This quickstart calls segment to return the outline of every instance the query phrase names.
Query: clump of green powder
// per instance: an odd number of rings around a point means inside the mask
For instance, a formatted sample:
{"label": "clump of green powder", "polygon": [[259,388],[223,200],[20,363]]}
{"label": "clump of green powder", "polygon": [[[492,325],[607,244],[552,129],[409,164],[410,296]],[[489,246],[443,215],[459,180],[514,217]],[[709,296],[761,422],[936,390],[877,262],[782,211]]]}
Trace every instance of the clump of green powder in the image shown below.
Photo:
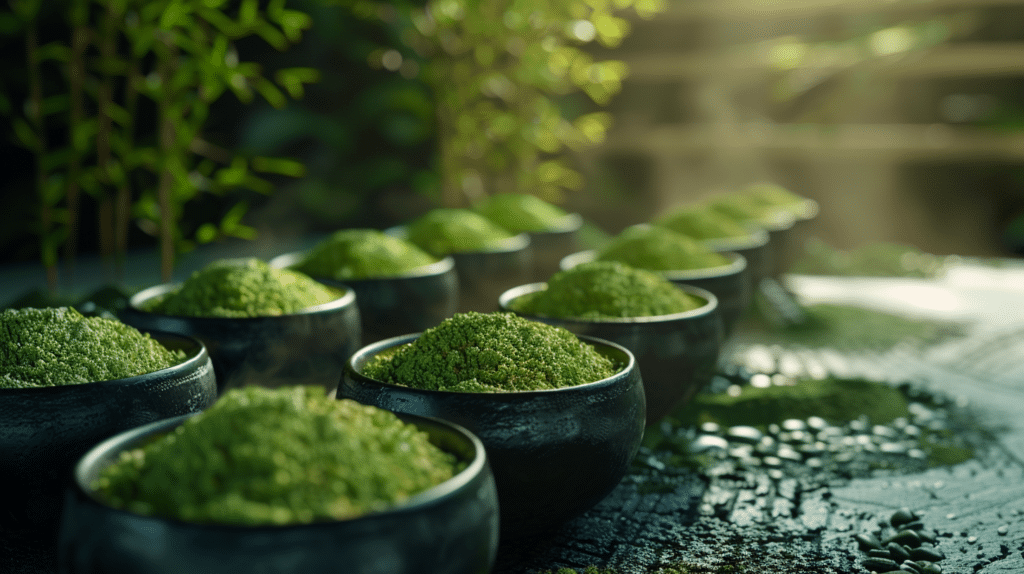
{"label": "clump of green powder", "polygon": [[790,222],[796,217],[806,216],[806,199],[776,184],[768,183],[754,183],[744,188],[730,192],[718,194],[707,201],[707,207],[739,222],[749,222],[771,227]]}
{"label": "clump of green powder", "polygon": [[150,373],[180,364],[186,358],[183,351],[171,351],[149,336],[117,320],[98,317],[85,317],[73,307],[8,309],[0,313],[0,388],[28,388],[77,384],[119,379]]}
{"label": "clump of green powder", "polygon": [[796,214],[802,211],[807,200],[803,197],[777,184],[769,182],[755,182],[742,189],[741,193],[745,195],[758,204],[782,209]]}
{"label": "clump of green powder", "polygon": [[454,456],[430,443],[425,433],[386,410],[327,397],[320,387],[284,387],[272,390],[253,386],[228,391],[211,407],[146,446],[122,453],[118,460],[102,472],[93,487],[101,498],[112,506],[140,514],[174,518],[190,522],[247,525],[280,525],[346,519],[387,509],[454,476],[461,466]]}
{"label": "clump of green powder", "polygon": [[734,219],[706,207],[697,205],[680,207],[665,214],[654,221],[655,225],[662,226],[682,234],[699,240],[750,237],[751,230]]}
{"label": "clump of green powder", "polygon": [[275,316],[293,313],[338,299],[341,295],[338,291],[317,282],[305,274],[294,270],[272,268],[265,262],[254,258],[218,260],[196,272],[174,291],[152,301],[145,310],[175,316],[238,318],[245,317]]}
{"label": "clump of green powder", "polygon": [[635,225],[624,230],[596,251],[596,259],[604,261],[617,261],[635,268],[659,271],[691,270],[726,266],[730,262],[725,256],[714,252],[697,240],[663,227],[648,225]]}
{"label": "clump of green powder", "polygon": [[508,306],[516,312],[549,317],[593,319],[643,317],[673,314],[695,309],[706,304],[701,300],[691,296],[658,273],[633,268],[617,262],[594,261],[581,264],[570,269],[558,272],[548,280],[546,289],[526,294],[511,301]]}
{"label": "clump of green powder", "polygon": [[438,262],[436,258],[410,242],[373,229],[349,229],[336,232],[315,246],[296,264],[290,268],[314,277],[325,277],[338,280],[389,277],[405,275],[417,269]]}
{"label": "clump of green powder", "polygon": [[819,239],[811,238],[805,245],[804,253],[791,268],[793,273],[820,275],[886,277],[908,277],[933,278],[941,276],[946,270],[948,263],[947,258],[925,252],[911,245],[885,242],[874,242],[851,250],[837,250]]}
{"label": "clump of green powder", "polygon": [[379,356],[364,366],[363,374],[378,381],[422,389],[464,392],[504,392],[552,389],[594,382],[612,376],[621,368],[610,359],[565,329],[522,318],[512,313],[488,313],[469,312],[458,314],[423,332],[415,341],[388,354]]}
{"label": "clump of green powder", "polygon": [[498,193],[488,197],[474,206],[475,210],[502,227],[514,233],[547,231],[557,228],[567,215],[566,211],[533,195],[518,193]]}
{"label": "clump of green powder", "polygon": [[468,209],[456,208],[438,208],[430,211],[408,225],[407,230],[409,240],[429,253],[439,257],[453,253],[489,251],[515,235],[480,214]]}

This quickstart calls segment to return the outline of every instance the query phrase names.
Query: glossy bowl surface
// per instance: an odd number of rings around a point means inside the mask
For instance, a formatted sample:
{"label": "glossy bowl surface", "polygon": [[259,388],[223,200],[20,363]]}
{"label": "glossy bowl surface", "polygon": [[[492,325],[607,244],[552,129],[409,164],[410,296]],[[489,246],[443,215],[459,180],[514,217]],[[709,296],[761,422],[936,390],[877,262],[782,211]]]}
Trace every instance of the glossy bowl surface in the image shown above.
{"label": "glossy bowl surface", "polygon": [[[690,311],[660,316],[599,320],[555,318],[519,313],[523,317],[564,328],[578,335],[594,337],[616,343],[630,350],[635,357],[642,376],[646,400],[646,424],[655,423],[674,410],[686,404],[700,390],[709,383],[715,373],[723,337],[717,298],[710,291],[687,285],[677,285],[681,290],[706,302],[704,306]],[[529,293],[545,289],[547,283],[534,283],[516,287],[503,293],[498,302],[502,310],[514,312],[510,307],[512,301]]]}
{"label": "glossy bowl surface", "polygon": [[586,511],[608,494],[622,479],[639,447],[644,432],[645,408],[643,384],[634,357],[625,347],[585,336],[581,338],[624,366],[617,374],[604,380],[555,390],[495,393],[466,393],[423,390],[379,382],[361,374],[363,366],[380,352],[413,342],[420,334],[411,334],[366,346],[351,357],[338,395],[396,412],[441,418],[465,427],[481,439],[490,458],[497,484],[503,538],[514,538],[540,534]]}
{"label": "glossy bowl surface", "polygon": [[[452,316],[458,310],[459,294],[459,282],[455,267],[455,261],[450,255],[433,264],[427,265],[401,276],[339,280],[323,277],[314,277],[320,282],[337,287],[348,287],[354,291],[361,318],[362,343],[367,344],[406,333],[423,331]],[[296,252],[281,255],[272,259],[269,265],[280,268],[289,267],[299,262],[304,253]]]}
{"label": "glossy bowl surface", "polygon": [[129,378],[64,386],[22,389],[0,389],[0,458],[4,463],[0,480],[0,572],[19,571],[52,572],[56,567],[56,535],[65,488],[77,459],[100,441],[123,431],[154,421],[201,410],[213,404],[217,394],[213,368],[206,348],[196,339],[168,333],[150,332],[150,336],[172,350],[184,350],[188,359],[173,367]]}
{"label": "glossy bowl surface", "polygon": [[528,232],[530,239],[530,246],[533,261],[532,270],[529,281],[545,281],[559,270],[559,264],[562,258],[579,250],[579,232],[584,222],[583,216],[576,213],[570,213],[563,217],[554,228],[549,230]]}
{"label": "glossy bowl surface", "polygon": [[127,574],[283,573],[322,574],[342,572],[354,574],[475,574],[490,571],[498,545],[498,508],[493,476],[482,442],[466,430],[443,421],[411,416],[402,417],[430,435],[430,441],[466,461],[468,467],[451,479],[417,495],[390,510],[346,520],[297,525],[248,527],[244,526],[197,524],[171,519],[140,515],[108,507],[96,498],[90,484],[121,452],[141,445],[181,424],[187,416],[154,423],[116,436],[96,446],[81,458],[75,469],[73,486],[68,490],[60,537],[60,570],[66,574],[122,573]]}
{"label": "glossy bowl surface", "polygon": [[[656,271],[674,284],[694,286],[709,291],[716,297],[718,304],[718,313],[722,326],[723,337],[728,337],[733,331],[736,324],[749,307],[752,299],[752,287],[749,283],[750,278],[746,272],[748,262],[742,255],[732,252],[721,252],[730,262],[726,265],[717,267],[691,270]],[[595,259],[598,253],[592,249],[571,254],[562,260],[560,266],[564,270]]]}
{"label": "glossy bowl surface", "polygon": [[143,311],[146,301],[175,289],[176,285],[164,284],[145,289],[134,295],[120,315],[122,321],[143,330],[156,330],[182,334],[197,338],[205,344],[212,359],[220,395],[232,388],[248,385],[271,387],[302,384],[319,385],[331,392],[336,388],[348,356],[361,346],[361,325],[355,292],[347,287],[340,299],[293,314],[267,317],[238,318],[173,316]]}
{"label": "glossy bowl surface", "polygon": [[[496,301],[501,292],[513,286],[528,281],[532,272],[533,264],[530,234],[521,233],[501,241],[492,248],[485,251],[454,252],[448,255],[454,259],[458,283],[459,299],[457,312],[475,311],[482,312],[491,312],[497,310]],[[409,236],[405,226],[395,226],[384,230],[385,233],[405,239]]]}
{"label": "glossy bowl surface", "polygon": [[714,252],[721,253],[733,252],[742,255],[746,261],[747,265],[744,272],[747,277],[748,290],[753,294],[761,280],[769,276],[772,270],[772,257],[769,233],[763,228],[754,228],[750,236],[743,238],[723,238],[706,240],[702,242]]}

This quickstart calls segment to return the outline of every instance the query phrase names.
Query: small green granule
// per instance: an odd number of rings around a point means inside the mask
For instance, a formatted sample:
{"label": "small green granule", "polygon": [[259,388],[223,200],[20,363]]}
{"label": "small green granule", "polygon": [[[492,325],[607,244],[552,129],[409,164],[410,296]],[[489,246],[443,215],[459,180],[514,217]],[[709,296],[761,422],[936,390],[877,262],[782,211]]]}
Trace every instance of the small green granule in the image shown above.
{"label": "small green granule", "polygon": [[407,226],[408,240],[430,253],[439,257],[455,253],[488,251],[498,246],[501,242],[515,235],[480,214],[468,209],[456,208],[438,208],[430,211],[411,223]]}
{"label": "small green granule", "polygon": [[726,257],[709,249],[699,241],[663,227],[648,225],[635,225],[624,230],[597,251],[596,259],[604,261],[617,261],[635,268],[657,271],[670,271],[704,269],[725,266],[730,262]]}
{"label": "small green granule", "polygon": [[406,275],[417,269],[437,262],[437,259],[410,242],[373,229],[349,229],[336,232],[315,246],[296,264],[290,268],[313,277],[324,277],[339,280],[390,277]]}
{"label": "small green granule", "polygon": [[686,293],[674,284],[655,272],[633,268],[621,263],[608,261],[595,261],[581,264],[573,268],[555,273],[548,281],[546,289],[526,294],[511,301],[509,306],[516,312],[547,317],[593,319],[643,317],[665,315],[687,311],[701,307],[705,302]]}
{"label": "small green granule", "polygon": [[654,221],[656,225],[662,226],[689,237],[700,240],[731,238],[745,238],[750,236],[751,232],[746,226],[731,218],[704,206],[684,206],[668,212]]}
{"label": "small green granule", "polygon": [[458,314],[425,331],[413,342],[397,349],[392,353],[378,356],[363,367],[363,375],[378,381],[421,389],[463,392],[506,392],[554,389],[598,381],[614,375],[620,367],[566,329],[522,318],[512,313],[488,313],[468,312]]}
{"label": "small green granule", "polygon": [[502,227],[514,233],[547,231],[557,228],[559,223],[564,220],[567,214],[564,210],[533,195],[520,193],[498,193],[488,197],[474,206],[475,210]]}
{"label": "small green granule", "polygon": [[294,270],[272,268],[267,263],[255,258],[241,259],[226,259],[213,262],[194,274],[175,290],[151,302],[145,310],[175,316],[238,318],[286,315],[333,301],[341,296],[338,291],[317,282],[305,274]]}
{"label": "small green granule", "polygon": [[321,387],[287,387],[272,389],[249,387],[228,391],[212,406],[144,447],[122,453],[117,461],[102,472],[93,487],[109,505],[140,514],[174,518],[190,522],[244,525],[283,525],[347,519],[387,509],[454,476],[461,466],[454,456],[430,443],[426,434],[413,425],[404,423],[389,411],[351,401],[328,398]]}
{"label": "small green granule", "polygon": [[86,317],[72,307],[7,309],[0,313],[0,388],[25,388],[68,385],[120,379],[150,373],[180,364],[186,357],[183,351],[171,351],[149,336],[117,320],[98,317]]}

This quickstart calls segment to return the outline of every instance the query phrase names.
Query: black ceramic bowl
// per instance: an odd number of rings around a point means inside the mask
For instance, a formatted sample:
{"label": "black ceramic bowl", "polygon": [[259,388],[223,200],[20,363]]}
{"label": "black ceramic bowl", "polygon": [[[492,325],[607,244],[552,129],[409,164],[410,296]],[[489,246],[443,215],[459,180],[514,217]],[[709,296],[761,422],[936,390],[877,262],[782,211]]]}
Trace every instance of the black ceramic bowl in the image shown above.
{"label": "black ceramic bowl", "polygon": [[244,526],[198,524],[160,517],[144,516],[112,508],[96,498],[91,483],[122,453],[180,425],[187,417],[176,417],[117,435],[91,449],[75,467],[73,486],[68,490],[60,536],[60,567],[64,574],[267,573],[324,574],[342,572],[353,574],[476,574],[490,571],[498,544],[498,508],[493,476],[481,441],[465,430],[443,421],[411,416],[401,417],[429,434],[431,442],[463,459],[469,466],[450,480],[414,496],[390,510],[345,520],[298,525],[248,527]]}
{"label": "black ceramic bowl", "polygon": [[212,359],[220,394],[232,388],[248,385],[271,387],[302,384],[324,386],[330,394],[336,387],[348,356],[361,346],[360,318],[354,291],[346,287],[344,295],[334,301],[292,314],[266,317],[239,318],[171,316],[144,310],[147,302],[174,289],[177,285],[165,284],[146,289],[134,295],[120,315],[122,321],[143,330],[157,330],[193,336],[205,344]]}
{"label": "black ceramic bowl", "polygon": [[532,253],[533,267],[530,281],[545,281],[552,275],[559,270],[559,265],[562,258],[579,250],[579,243],[578,236],[584,220],[580,214],[572,213],[561,218],[551,230],[528,232],[530,239],[530,248]]}
{"label": "black ceramic bowl", "polygon": [[499,300],[501,311],[515,312],[526,318],[561,327],[575,334],[610,341],[626,348],[634,355],[642,376],[646,402],[646,424],[657,422],[675,409],[684,405],[701,389],[709,383],[716,370],[722,339],[721,326],[717,298],[708,291],[687,285],[677,285],[685,293],[706,301],[703,306],[693,310],[669,315],[598,320],[553,318],[516,312],[510,306],[515,299],[546,288],[546,283],[534,283],[516,287],[503,293]]}
{"label": "black ceramic bowl", "polygon": [[[453,315],[458,309],[459,293],[458,278],[455,268],[455,260],[451,257],[445,257],[436,263],[424,266],[402,276],[338,280],[322,277],[314,277],[320,282],[337,287],[346,286],[354,290],[361,319],[362,343],[365,344],[411,332],[418,332],[434,326]],[[289,267],[299,262],[303,254],[297,252],[280,255],[269,262],[271,266],[282,268]]]}
{"label": "black ceramic bowl", "polygon": [[3,463],[0,483],[0,571],[51,572],[56,568],[56,535],[64,490],[76,461],[98,442],[123,431],[154,421],[201,410],[212,404],[216,397],[214,373],[206,348],[197,340],[179,335],[151,332],[152,337],[170,349],[184,351],[188,359],[173,367],[129,378],[55,387],[19,389],[0,389],[0,459]]}
{"label": "black ceramic bowl", "polygon": [[[749,283],[750,278],[746,273],[747,261],[741,254],[730,252],[721,253],[730,261],[727,265],[710,268],[690,270],[656,271],[674,284],[694,286],[711,292],[718,301],[718,314],[721,321],[723,337],[728,337],[732,332],[737,322],[749,307],[752,295],[751,287]],[[595,259],[597,251],[589,250],[575,253],[564,258],[561,262],[561,269],[570,269],[575,266]]]}
{"label": "black ceramic bowl", "polygon": [[[455,268],[458,279],[459,301],[457,312],[475,311],[482,312],[491,312],[497,310],[496,304],[497,298],[502,292],[513,286],[529,281],[533,267],[533,261],[530,234],[521,233],[501,241],[491,249],[484,251],[458,252],[449,254],[455,260]],[[386,229],[385,233],[402,238],[408,238],[408,232],[404,226],[397,226]]]}
{"label": "black ceramic bowl", "polygon": [[755,291],[761,280],[769,276],[772,270],[771,248],[769,238],[769,233],[764,229],[758,227],[753,230],[750,236],[745,237],[710,239],[701,242],[714,252],[721,253],[733,252],[743,256],[747,264],[745,272],[747,279],[748,288],[752,294]]}
{"label": "black ceramic bowl", "polygon": [[497,485],[503,538],[516,538],[541,533],[589,509],[611,491],[624,476],[639,447],[644,432],[645,410],[643,384],[633,355],[623,346],[589,337],[580,337],[624,366],[616,375],[600,381],[554,390],[496,393],[468,393],[422,390],[379,382],[361,374],[363,367],[380,352],[413,342],[420,334],[411,334],[366,346],[350,358],[338,395],[396,412],[436,417],[461,425],[480,437],[491,461]]}

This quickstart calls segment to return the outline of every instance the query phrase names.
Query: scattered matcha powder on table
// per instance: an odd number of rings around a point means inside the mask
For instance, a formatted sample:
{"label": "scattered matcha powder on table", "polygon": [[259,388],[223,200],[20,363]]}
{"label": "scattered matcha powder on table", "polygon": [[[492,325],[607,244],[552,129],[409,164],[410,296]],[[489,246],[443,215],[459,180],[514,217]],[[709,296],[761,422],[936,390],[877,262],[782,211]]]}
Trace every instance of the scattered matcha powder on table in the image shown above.
{"label": "scattered matcha powder on table", "polygon": [[430,211],[414,221],[407,226],[408,240],[430,253],[439,257],[454,253],[486,251],[494,248],[503,241],[515,235],[480,214],[468,209],[456,208],[439,208]]}
{"label": "scattered matcha powder on table", "polygon": [[86,317],[72,307],[8,309],[0,313],[0,388],[28,388],[77,384],[119,379],[150,373],[180,364],[186,357],[183,351],[172,351],[140,331],[117,320],[98,317]]}
{"label": "scattered matcha powder on table", "polygon": [[175,290],[151,301],[146,311],[178,316],[239,318],[283,315],[293,313],[338,299],[342,295],[338,291],[315,281],[305,274],[294,270],[272,268],[267,263],[255,258],[242,259],[226,259],[213,262],[195,273]]}
{"label": "scattered matcha powder on table", "polygon": [[714,252],[696,240],[666,228],[650,225],[635,225],[624,230],[596,251],[596,259],[603,261],[617,261],[635,268],[656,271],[668,271],[691,270],[726,266],[730,262],[725,256]]}
{"label": "scattered matcha powder on table", "polygon": [[705,302],[688,294],[662,276],[654,272],[633,268],[621,263],[610,261],[595,261],[581,264],[573,268],[556,273],[548,280],[546,289],[528,293],[511,301],[508,306],[516,312],[549,317],[595,319],[657,316],[683,312],[702,307]]}
{"label": "scattered matcha powder on table", "polygon": [[566,211],[533,195],[521,193],[498,193],[488,197],[474,206],[475,210],[502,227],[514,233],[527,232],[540,232],[554,229],[567,215]]}
{"label": "scattered matcha powder on table", "polygon": [[421,389],[463,392],[505,392],[553,389],[598,381],[614,375],[621,367],[567,330],[527,319],[511,313],[488,313],[468,312],[458,314],[425,331],[412,343],[398,348],[392,353],[380,355],[366,364],[362,371],[364,375],[378,381]]}
{"label": "scattered matcha powder on table", "polygon": [[663,227],[692,238],[700,240],[734,238],[745,238],[751,235],[750,230],[738,221],[706,207],[700,206],[686,206],[669,212],[656,219],[653,224]]}
{"label": "scattered matcha powder on table", "polygon": [[248,387],[230,390],[211,407],[146,446],[123,453],[117,461],[103,471],[94,486],[99,496],[113,506],[140,514],[162,516],[191,522],[245,525],[280,525],[346,519],[387,509],[454,476],[461,469],[456,457],[429,443],[427,434],[395,417],[394,413],[346,399],[338,400],[325,396],[322,387],[285,387],[274,389]]}
{"label": "scattered matcha powder on table", "polygon": [[292,269],[314,277],[324,277],[337,280],[391,277],[405,275],[417,269],[438,262],[436,258],[410,242],[373,229],[347,229],[336,232],[310,249]]}

